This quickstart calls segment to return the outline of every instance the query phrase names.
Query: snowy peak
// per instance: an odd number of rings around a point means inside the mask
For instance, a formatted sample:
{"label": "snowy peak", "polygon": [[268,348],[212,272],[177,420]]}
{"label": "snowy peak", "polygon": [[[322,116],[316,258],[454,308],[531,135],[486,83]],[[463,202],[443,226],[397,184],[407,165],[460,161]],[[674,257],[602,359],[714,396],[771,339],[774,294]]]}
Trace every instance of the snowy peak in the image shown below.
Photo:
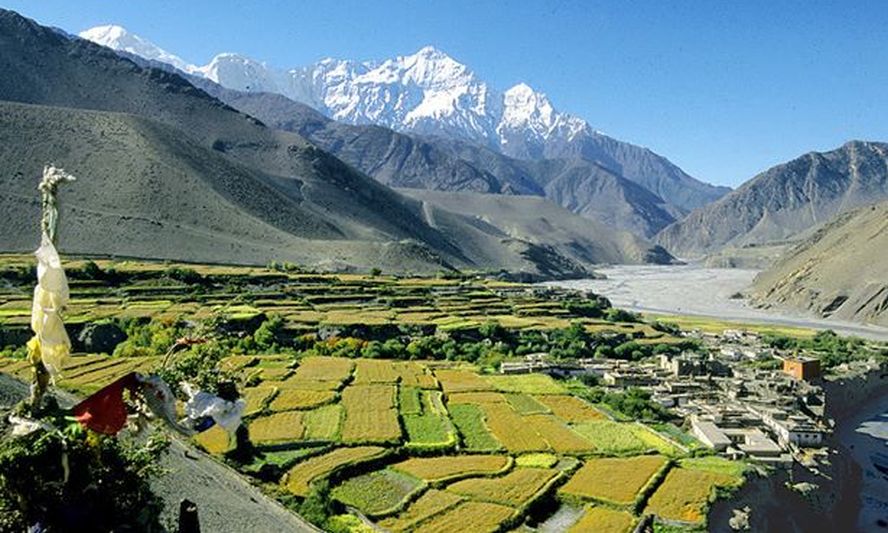
{"label": "snowy peak", "polygon": [[79,37],[107,47],[117,51],[122,51],[151,60],[157,61],[171,65],[180,70],[191,73],[197,70],[196,66],[189,64],[179,57],[164,50],[153,43],[143,38],[129,32],[123,27],[116,25],[102,25],[80,32]]}

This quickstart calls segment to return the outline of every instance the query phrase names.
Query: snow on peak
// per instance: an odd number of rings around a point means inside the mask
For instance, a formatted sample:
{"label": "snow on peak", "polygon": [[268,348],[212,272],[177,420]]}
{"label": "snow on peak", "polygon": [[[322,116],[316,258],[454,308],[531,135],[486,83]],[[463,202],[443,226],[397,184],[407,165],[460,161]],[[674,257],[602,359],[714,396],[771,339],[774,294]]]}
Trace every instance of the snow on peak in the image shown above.
{"label": "snow on peak", "polygon": [[126,52],[147,59],[169,64],[180,70],[191,73],[196,71],[198,67],[190,64],[179,57],[164,50],[153,43],[143,38],[129,32],[123,27],[116,25],[101,25],[79,32],[79,37],[114,50]]}
{"label": "snow on peak", "polygon": [[438,135],[481,143],[517,157],[533,156],[545,142],[556,139],[569,140],[589,127],[583,120],[556,111],[546,95],[521,82],[502,93],[491,88],[468,67],[438,48],[428,45],[411,54],[378,61],[357,61],[325,58],[312,65],[287,69],[275,69],[263,63],[235,53],[218,54],[208,65],[200,67],[192,65],[119,26],[105,25],[83,31],[81,37],[111,48],[169,64],[188,73],[202,76],[231,89],[254,92],[275,92],[311,106],[339,121],[355,124],[379,124],[396,130],[429,135]]}

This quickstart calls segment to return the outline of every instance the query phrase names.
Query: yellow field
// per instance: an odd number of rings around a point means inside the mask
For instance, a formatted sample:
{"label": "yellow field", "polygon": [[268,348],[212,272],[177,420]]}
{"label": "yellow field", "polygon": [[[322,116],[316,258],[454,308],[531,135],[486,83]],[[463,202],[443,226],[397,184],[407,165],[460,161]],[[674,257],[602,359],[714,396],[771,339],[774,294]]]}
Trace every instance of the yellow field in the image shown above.
{"label": "yellow field", "polygon": [[527,425],[528,425],[541,436],[545,439],[551,449],[560,453],[573,454],[593,451],[595,448],[593,444],[569,428],[562,422],[551,415],[527,415],[522,417]]}
{"label": "yellow field", "polygon": [[566,394],[567,390],[560,384],[548,375],[540,374],[524,374],[520,375],[496,375],[484,376],[484,380],[491,384],[496,390],[503,392],[509,392],[533,394]]}
{"label": "yellow field", "polygon": [[228,432],[219,426],[215,425],[207,430],[198,434],[194,437],[194,441],[210,454],[220,455],[226,452],[232,447],[233,441]]}
{"label": "yellow field", "polygon": [[480,405],[485,414],[486,424],[493,435],[509,452],[518,453],[537,451],[545,451],[549,449],[548,443],[537,433],[532,425],[527,423],[527,417],[523,417],[517,414],[511,407],[504,403],[489,403]]}
{"label": "yellow field", "polygon": [[627,512],[610,509],[603,507],[592,507],[585,510],[581,519],[569,529],[567,533],[585,533],[589,532],[602,533],[626,533],[632,530],[635,522],[635,518]]}
{"label": "yellow field", "polygon": [[297,441],[302,438],[304,431],[302,420],[303,413],[298,411],[290,411],[288,412],[276,413],[268,416],[260,417],[250,421],[249,428],[250,440],[257,444],[277,442]]}
{"label": "yellow field", "polygon": [[274,386],[281,390],[290,389],[329,391],[337,391],[341,386],[343,382],[334,380],[317,380],[304,378],[297,375],[293,375],[283,380],[273,380],[263,381],[262,385]]}
{"label": "yellow field", "polygon": [[344,358],[328,357],[306,357],[300,361],[300,365],[296,370],[295,377],[299,380],[312,381],[316,380],[325,381],[336,381],[340,382],[344,380],[351,374],[354,363],[352,360]]}
{"label": "yellow field", "polygon": [[319,456],[312,457],[298,464],[289,470],[282,480],[282,484],[292,493],[298,496],[307,496],[310,488],[310,482],[333,473],[346,465],[355,464],[382,457],[387,452],[386,448],[371,446],[364,447],[340,448]]}
{"label": "yellow field", "polygon": [[465,370],[440,369],[435,371],[435,375],[440,382],[445,393],[473,391],[485,391],[495,389],[492,385],[473,372]]}
{"label": "yellow field", "polygon": [[389,531],[397,533],[413,529],[416,524],[457,505],[463,498],[455,494],[440,490],[430,489],[408,507],[405,511],[395,517],[380,521],[379,525]]}
{"label": "yellow field", "polygon": [[673,520],[697,524],[704,522],[710,496],[716,486],[729,486],[738,482],[738,477],[720,473],[682,468],[675,468],[669,472],[664,481],[650,499],[645,512],[655,514],[667,520]]}
{"label": "yellow field", "polygon": [[467,497],[474,500],[498,503],[518,507],[527,503],[551,480],[560,473],[556,470],[540,468],[517,468],[505,476],[494,478],[472,478],[457,482],[447,487],[448,491]]}
{"label": "yellow field", "polygon": [[411,361],[407,362],[395,362],[395,369],[401,379],[400,383],[404,386],[409,386],[427,389],[437,389],[438,382],[425,366]]}
{"label": "yellow field", "polygon": [[355,377],[354,384],[360,384],[393,383],[397,382],[400,375],[397,371],[392,360],[357,359],[355,369]]}
{"label": "yellow field", "polygon": [[331,391],[323,391],[291,389],[281,390],[268,407],[274,412],[305,409],[309,409],[323,405],[332,402],[337,395]]}
{"label": "yellow field", "polygon": [[448,404],[473,404],[496,403],[506,403],[506,399],[503,394],[495,392],[459,392],[457,393],[448,394]]}
{"label": "yellow field", "polygon": [[415,529],[415,533],[450,533],[456,531],[463,531],[475,533],[491,533],[499,530],[502,523],[511,518],[514,512],[512,508],[497,504],[478,502],[462,502],[452,509],[434,517],[427,521],[422,523]]}
{"label": "yellow field", "polygon": [[541,395],[534,397],[540,402],[550,409],[554,415],[568,423],[576,423],[597,420],[602,420],[608,418],[602,413],[583,400],[574,396],[564,395]]}
{"label": "yellow field", "polygon": [[512,460],[508,456],[490,455],[458,455],[460,456],[417,458],[412,458],[391,466],[393,468],[430,482],[448,479],[456,476],[492,474],[505,470],[510,466]]}
{"label": "yellow field", "polygon": [[256,387],[252,387],[243,389],[242,396],[246,402],[246,407],[244,412],[244,416],[250,416],[259,412],[264,408],[266,403],[271,396],[276,393],[277,389],[271,386],[263,385]]}
{"label": "yellow field", "polygon": [[559,491],[563,494],[622,505],[632,505],[641,490],[666,463],[666,458],[659,456],[638,456],[629,458],[605,458],[588,460]]}
{"label": "yellow field", "polygon": [[341,403],[345,409],[345,413],[342,431],[342,441],[348,443],[386,442],[397,441],[401,435],[401,430],[395,405],[395,397],[396,387],[387,385],[357,385],[348,387],[343,391]]}

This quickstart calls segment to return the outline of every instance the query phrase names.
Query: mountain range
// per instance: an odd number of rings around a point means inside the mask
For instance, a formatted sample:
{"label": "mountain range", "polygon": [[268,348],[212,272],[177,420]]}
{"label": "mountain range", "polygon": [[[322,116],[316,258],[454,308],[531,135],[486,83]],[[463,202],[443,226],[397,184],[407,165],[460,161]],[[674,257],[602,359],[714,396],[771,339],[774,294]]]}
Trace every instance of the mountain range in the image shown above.
{"label": "mountain range", "polygon": [[[436,145],[442,140],[458,143],[464,152],[468,146],[483,149],[483,158],[490,159],[489,152],[508,157],[512,161],[569,160],[591,162],[590,173],[601,174],[602,170],[646,188],[669,215],[662,220],[657,213],[643,230],[648,236],[689,211],[721,197],[730,189],[709,185],[694,179],[666,159],[646,149],[617,140],[594,130],[586,121],[556,110],[545,95],[521,83],[499,93],[470,69],[434,47],[425,47],[414,54],[376,62],[361,62],[328,58],[306,67],[278,69],[237,54],[219,54],[204,66],[195,66],[118,26],[100,26],[80,33],[82,37],[116,50],[170,65],[179,70],[242,93],[268,93],[282,95],[295,102],[305,104],[338,123],[353,125],[374,125],[409,134],[415,141]],[[464,186],[487,188],[485,192],[512,192],[546,194],[541,190],[507,186],[497,183],[457,180],[454,190],[468,190]],[[584,216],[583,206],[590,203],[588,196],[573,198],[563,195],[552,199]],[[531,165],[529,177],[525,168],[523,181],[535,182],[538,189],[552,179],[536,173]],[[573,180],[580,180],[586,176],[571,162]],[[558,190],[593,191],[597,188],[576,185]],[[277,112],[277,123],[293,119]],[[491,174],[501,183],[509,178]],[[639,231],[638,227],[617,227]],[[490,173],[489,167],[478,170]]]}
{"label": "mountain range", "polygon": [[687,257],[709,253],[728,247],[741,248],[801,240],[809,232],[840,214],[860,206],[888,199],[888,143],[852,141],[834,150],[826,152],[810,152],[788,162],[768,169],[717,201],[696,211],[661,231],[657,238],[658,242],[670,250]]}
{"label": "mountain range", "polygon": [[[454,269],[502,269],[538,277],[589,276],[589,262],[632,260],[649,256],[661,260],[664,254],[642,239],[591,226],[577,238],[584,249],[614,251],[611,256],[565,256],[554,246],[516,237],[494,224],[406,197],[372,179],[297,134],[274,129],[202,91],[177,74],[138,65],[108,49],[37,24],[10,11],[0,10],[0,125],[3,210],[12,222],[0,228],[0,244],[4,250],[32,250],[39,207],[33,185],[43,165],[53,161],[81,178],[63,194],[62,248],[65,252],[220,262],[263,263],[272,260],[293,261],[322,268],[352,268],[423,272]],[[575,226],[568,211],[554,210],[553,223]]]}

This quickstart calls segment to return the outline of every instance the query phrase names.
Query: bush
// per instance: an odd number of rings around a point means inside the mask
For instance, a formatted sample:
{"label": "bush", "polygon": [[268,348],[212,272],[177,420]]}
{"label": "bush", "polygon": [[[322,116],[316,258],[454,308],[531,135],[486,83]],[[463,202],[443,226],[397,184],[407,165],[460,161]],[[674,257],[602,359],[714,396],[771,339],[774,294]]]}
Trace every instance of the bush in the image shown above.
{"label": "bush", "polygon": [[[162,531],[158,518],[163,503],[150,489],[149,480],[159,472],[158,459],[169,443],[155,434],[143,445],[122,442],[116,438],[88,433],[75,424],[62,433],[39,431],[23,437],[7,439],[0,443],[0,531],[24,531],[38,522],[48,531]],[[62,461],[67,460],[67,479]]]}

